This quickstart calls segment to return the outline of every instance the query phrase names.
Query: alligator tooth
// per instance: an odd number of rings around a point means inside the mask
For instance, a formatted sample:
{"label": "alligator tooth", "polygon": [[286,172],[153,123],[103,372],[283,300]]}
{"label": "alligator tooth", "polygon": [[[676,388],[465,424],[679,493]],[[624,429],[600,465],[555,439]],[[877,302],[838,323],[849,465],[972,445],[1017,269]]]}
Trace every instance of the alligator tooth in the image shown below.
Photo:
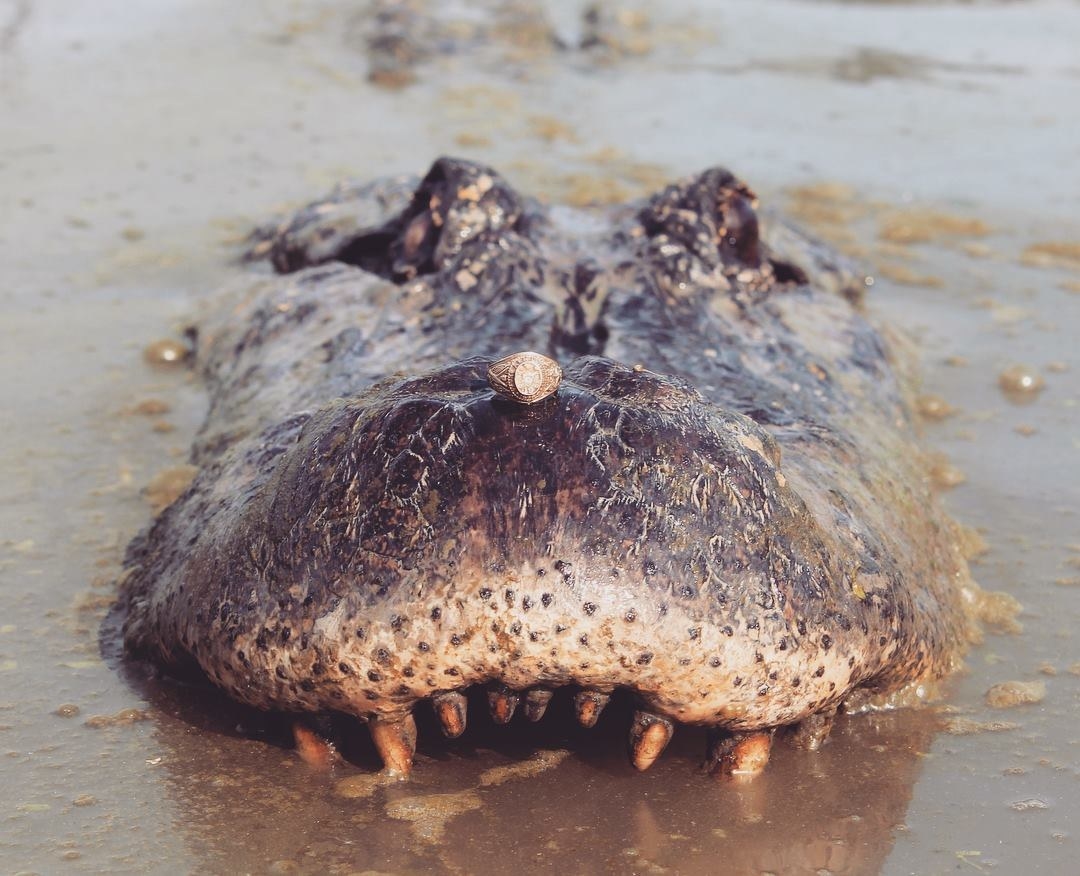
{"label": "alligator tooth", "polygon": [[466,729],[467,699],[463,694],[451,691],[436,695],[431,699],[435,713],[440,723],[442,731],[447,738],[458,738]]}
{"label": "alligator tooth", "polygon": [[733,733],[722,730],[712,730],[709,735],[709,744],[706,765],[707,770],[717,776],[728,776],[738,779],[750,779],[760,773],[768,763],[773,739],[773,730]]}
{"label": "alligator tooth", "polygon": [[610,699],[610,695],[598,691],[584,690],[575,694],[573,698],[573,705],[577,719],[581,726],[588,728],[594,727],[598,720],[601,713]]}
{"label": "alligator tooth", "polygon": [[524,711],[526,717],[529,721],[536,722],[540,721],[543,717],[550,701],[553,695],[553,691],[545,688],[532,688],[525,694]]}
{"label": "alligator tooth", "polygon": [[670,741],[674,728],[673,723],[664,717],[638,710],[634,713],[630,730],[631,763],[640,771],[648,769],[656,760]]}
{"label": "alligator tooth", "polygon": [[490,713],[496,724],[506,724],[510,722],[519,700],[519,694],[511,690],[504,685],[496,685],[488,690],[487,694]]}
{"label": "alligator tooth", "polygon": [[334,746],[309,727],[298,721],[294,721],[292,727],[294,740],[297,752],[302,761],[309,766],[320,771],[328,771],[338,759]]}
{"label": "alligator tooth", "polygon": [[836,716],[836,708],[820,712],[811,715],[794,725],[791,735],[792,742],[798,748],[809,751],[817,751],[827,742]]}
{"label": "alligator tooth", "polygon": [[368,726],[374,743],[388,773],[408,776],[412,767],[412,760],[416,746],[416,727],[414,717],[409,713],[403,718],[397,720],[374,717],[370,719]]}

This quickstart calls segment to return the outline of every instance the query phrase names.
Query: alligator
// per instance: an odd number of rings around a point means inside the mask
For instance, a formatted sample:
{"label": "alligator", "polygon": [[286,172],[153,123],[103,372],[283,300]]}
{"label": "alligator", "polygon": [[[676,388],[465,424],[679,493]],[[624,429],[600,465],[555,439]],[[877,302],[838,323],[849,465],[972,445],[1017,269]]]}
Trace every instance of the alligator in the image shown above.
{"label": "alligator", "polygon": [[491,167],[443,157],[423,176],[341,184],[328,196],[255,233],[249,256],[258,265],[229,288],[197,328],[195,361],[210,393],[209,411],[192,449],[194,483],[129,546],[119,604],[126,650],[178,672],[193,669],[250,707],[300,714],[346,713],[365,723],[388,771],[408,775],[417,743],[414,710],[425,700],[449,738],[466,730],[468,689],[482,685],[494,721],[539,720],[560,687],[581,724],[593,726],[612,694],[633,697],[628,746],[634,767],[647,769],[681,723],[708,727],[708,769],[722,776],[752,776],[764,769],[778,728],[804,749],[822,745],[839,709],[858,711],[920,700],[957,665],[975,632],[973,584],[955,524],[941,510],[926,475],[906,362],[864,311],[864,279],[835,253],[759,207],[751,189],[725,169],[711,168],[635,203],[589,208],[547,205],[519,193]]}

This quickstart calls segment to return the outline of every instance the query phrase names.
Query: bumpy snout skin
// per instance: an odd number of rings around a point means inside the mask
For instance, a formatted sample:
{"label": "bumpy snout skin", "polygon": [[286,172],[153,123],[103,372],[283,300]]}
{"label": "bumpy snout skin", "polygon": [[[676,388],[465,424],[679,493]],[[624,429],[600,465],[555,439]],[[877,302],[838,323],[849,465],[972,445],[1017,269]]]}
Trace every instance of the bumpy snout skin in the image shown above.
{"label": "bumpy snout skin", "polygon": [[[282,275],[250,277],[224,293],[222,311],[199,327],[199,363],[211,391],[211,411],[192,451],[200,476],[131,547],[122,597],[128,650],[173,665],[194,664],[234,697],[260,708],[306,712],[341,711],[377,722],[402,722],[419,701],[492,681],[514,692],[570,685],[593,692],[630,691],[649,716],[742,732],[766,730],[829,714],[856,689],[877,696],[944,675],[954,666],[969,633],[961,592],[971,584],[948,522],[928,490],[904,395],[883,339],[862,315],[853,280],[834,256],[777,221],[759,221],[752,192],[722,169],[675,184],[642,204],[606,210],[545,209],[521,197],[489,168],[444,158],[424,178],[346,187],[261,236],[253,253],[268,256]],[[531,406],[508,401],[490,388],[486,368],[498,357],[531,348],[559,361],[566,374],[555,394]]]}

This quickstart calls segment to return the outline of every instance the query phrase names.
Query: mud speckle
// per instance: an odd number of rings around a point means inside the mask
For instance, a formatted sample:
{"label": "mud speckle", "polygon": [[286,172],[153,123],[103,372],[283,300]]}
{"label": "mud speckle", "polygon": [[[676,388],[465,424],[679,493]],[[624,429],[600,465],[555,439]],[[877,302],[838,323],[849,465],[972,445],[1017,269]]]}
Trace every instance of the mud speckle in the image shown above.
{"label": "mud speckle", "polygon": [[1029,402],[1039,395],[1046,386],[1045,378],[1035,369],[1028,365],[1022,364],[1014,364],[1001,371],[998,377],[998,386],[1007,399],[1015,403],[1024,403]]}
{"label": "mud speckle", "polygon": [[385,808],[386,815],[391,818],[409,822],[417,839],[427,843],[437,843],[442,839],[448,823],[452,819],[464,813],[482,808],[481,798],[474,789],[450,793],[410,796],[401,798],[388,802]]}
{"label": "mud speckle", "polygon": [[983,534],[974,527],[957,524],[955,532],[955,536],[958,547],[964,557],[970,560],[988,553],[989,547]]}
{"label": "mud speckle", "polygon": [[920,209],[897,211],[884,217],[882,221],[879,236],[881,240],[893,243],[906,244],[939,242],[946,237],[981,237],[990,234],[992,230],[985,222],[977,218],[961,216],[940,211]]}
{"label": "mud speckle", "polygon": [[157,473],[144,488],[144,495],[155,513],[159,513],[171,504],[185,492],[198,472],[198,467],[190,465],[180,465],[167,468]]}
{"label": "mud speckle", "polygon": [[944,725],[945,733],[956,736],[966,736],[987,733],[1000,733],[1018,729],[1020,725],[1014,722],[994,721],[980,721],[964,717],[955,717],[947,720]]}
{"label": "mud speckle", "polygon": [[143,351],[143,358],[149,364],[156,366],[175,366],[184,364],[191,354],[190,348],[180,341],[173,339],[161,339],[146,346]]}
{"label": "mud speckle", "polygon": [[404,780],[401,776],[393,775],[384,771],[373,773],[364,773],[343,778],[334,784],[334,791],[336,795],[350,799],[362,799],[371,797],[381,788],[399,784]]}
{"label": "mud speckle", "polygon": [[570,756],[571,751],[565,750],[546,750],[538,752],[528,759],[515,763],[494,767],[484,771],[479,778],[479,785],[483,787],[497,785],[515,779],[530,778],[557,766]]}
{"label": "mud speckle", "polygon": [[979,621],[995,632],[1017,634],[1024,630],[1017,618],[1023,609],[1021,603],[1011,594],[1001,591],[990,591],[979,588],[972,588],[964,591],[970,610]]}
{"label": "mud speckle", "polygon": [[925,420],[938,421],[943,420],[956,413],[956,409],[939,395],[929,393],[918,396],[915,405],[917,411]]}
{"label": "mud speckle", "polygon": [[940,288],[944,286],[944,281],[940,276],[918,272],[906,265],[890,263],[880,263],[877,268],[877,274],[900,285],[930,288]]}
{"label": "mud speckle", "polygon": [[134,708],[127,708],[110,715],[95,715],[86,719],[83,726],[94,729],[128,726],[149,720],[150,716],[148,712],[142,709]]}
{"label": "mud speckle", "polygon": [[159,416],[168,413],[172,410],[172,405],[165,401],[159,398],[146,398],[134,404],[130,410],[134,414],[142,416]]}
{"label": "mud speckle", "polygon": [[1008,681],[993,686],[986,693],[984,698],[987,705],[993,708],[1002,709],[1014,708],[1020,706],[1035,704],[1042,702],[1046,695],[1046,684],[1041,681]]}
{"label": "mud speckle", "polygon": [[1025,248],[1021,255],[1021,262],[1027,266],[1043,268],[1061,268],[1074,271],[1080,271],[1080,242],[1051,241],[1031,244]]}
{"label": "mud speckle", "polygon": [[1031,797],[1026,798],[1010,803],[1010,809],[1019,812],[1032,812],[1045,810],[1050,808],[1049,803],[1041,798]]}
{"label": "mud speckle", "polygon": [[941,454],[931,454],[929,460],[928,475],[934,486],[940,490],[948,490],[956,488],[966,482],[967,478],[965,474],[947,458]]}

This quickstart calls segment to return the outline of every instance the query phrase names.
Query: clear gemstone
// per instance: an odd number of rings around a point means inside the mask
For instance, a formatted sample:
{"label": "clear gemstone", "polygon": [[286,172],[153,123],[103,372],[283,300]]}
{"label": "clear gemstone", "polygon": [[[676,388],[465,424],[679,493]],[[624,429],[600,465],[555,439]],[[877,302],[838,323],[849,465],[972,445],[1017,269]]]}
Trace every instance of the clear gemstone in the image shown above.
{"label": "clear gemstone", "polygon": [[543,372],[539,364],[535,362],[526,361],[519,364],[513,375],[513,384],[518,393],[525,397],[530,397],[539,391],[543,383]]}

